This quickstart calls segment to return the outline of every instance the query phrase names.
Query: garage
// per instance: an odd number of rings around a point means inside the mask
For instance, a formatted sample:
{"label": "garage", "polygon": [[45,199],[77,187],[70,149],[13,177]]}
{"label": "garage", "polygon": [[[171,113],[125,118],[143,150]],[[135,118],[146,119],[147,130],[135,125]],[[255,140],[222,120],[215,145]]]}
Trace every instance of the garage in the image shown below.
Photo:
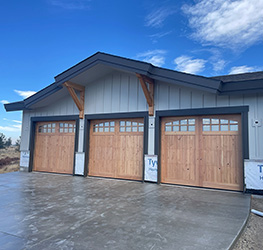
{"label": "garage", "polygon": [[54,173],[73,174],[74,152],[75,145],[76,121],[52,121],[48,122],[44,122],[37,122],[35,128],[35,141],[33,163],[33,171],[50,172]]}
{"label": "garage", "polygon": [[243,190],[242,152],[241,115],[236,114],[232,115],[189,116],[173,117],[164,117],[161,121],[161,183],[167,183],[194,186],[235,190]]}
{"label": "garage", "polygon": [[90,124],[89,154],[88,175],[93,176],[107,177],[125,179],[138,180],[142,180],[143,176],[143,171],[144,125],[144,118],[129,118],[126,119],[92,120]]}

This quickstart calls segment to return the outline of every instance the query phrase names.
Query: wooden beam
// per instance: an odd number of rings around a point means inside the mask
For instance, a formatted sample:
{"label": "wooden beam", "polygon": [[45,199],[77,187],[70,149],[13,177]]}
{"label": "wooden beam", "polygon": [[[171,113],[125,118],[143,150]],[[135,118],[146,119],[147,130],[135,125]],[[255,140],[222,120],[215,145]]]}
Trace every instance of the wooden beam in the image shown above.
{"label": "wooden beam", "polygon": [[[79,85],[68,81],[63,84],[68,90],[74,102],[79,110],[79,115],[80,119],[83,119],[84,117],[84,105],[85,91],[85,87],[81,85]],[[80,98],[78,98],[78,97],[75,91],[77,91],[75,90],[80,91]]]}
{"label": "wooden beam", "polygon": [[[138,78],[142,87],[143,91],[149,107],[149,115],[152,116],[154,115],[154,80],[146,76],[140,74],[136,74],[136,75]],[[149,90],[146,83],[146,82],[149,84]]]}
{"label": "wooden beam", "polygon": [[85,91],[85,87],[82,85],[77,84],[70,81],[67,81],[63,84],[66,86],[68,86],[74,88],[76,90],[81,91],[79,92],[84,91]]}
{"label": "wooden beam", "polygon": [[84,117],[84,103],[85,99],[84,101],[85,97],[85,88],[83,92],[82,90],[80,93],[80,101],[82,105],[82,111],[81,109],[79,115],[82,120]]}
{"label": "wooden beam", "polygon": [[154,84],[152,80],[151,84],[149,81],[149,90],[152,101],[152,105],[149,106],[149,115],[152,116],[154,115]]}

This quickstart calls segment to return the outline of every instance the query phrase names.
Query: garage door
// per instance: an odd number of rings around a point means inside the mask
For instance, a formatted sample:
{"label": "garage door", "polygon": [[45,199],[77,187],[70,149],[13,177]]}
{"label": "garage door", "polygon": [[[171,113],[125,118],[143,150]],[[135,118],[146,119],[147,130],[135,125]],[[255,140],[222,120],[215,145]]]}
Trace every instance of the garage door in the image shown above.
{"label": "garage door", "polygon": [[38,122],[36,125],[35,140],[35,144],[33,166],[33,171],[39,171],[59,173],[73,174],[74,149],[75,147],[75,121],[60,121],[58,122]]}
{"label": "garage door", "polygon": [[91,121],[90,132],[89,161],[89,175],[94,176],[108,177],[117,178],[137,180],[142,180],[143,158],[143,141],[144,127],[143,118],[136,118],[136,119],[102,120],[95,120]]}
{"label": "garage door", "polygon": [[243,185],[242,154],[241,119],[240,115],[218,115],[216,116],[171,117],[162,119],[161,132],[161,182],[166,183],[215,188],[234,190],[243,190]]}

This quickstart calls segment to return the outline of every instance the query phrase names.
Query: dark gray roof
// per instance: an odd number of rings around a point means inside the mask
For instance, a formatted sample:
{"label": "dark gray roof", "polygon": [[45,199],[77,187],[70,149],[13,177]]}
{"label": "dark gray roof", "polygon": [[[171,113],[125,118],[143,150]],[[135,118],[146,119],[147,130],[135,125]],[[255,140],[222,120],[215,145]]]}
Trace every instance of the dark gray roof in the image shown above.
{"label": "dark gray roof", "polygon": [[243,73],[239,74],[227,75],[212,77],[210,78],[220,80],[222,81],[222,85],[221,94],[224,95],[229,95],[248,94],[262,92],[263,92],[263,71],[258,71],[260,72]]}
{"label": "dark gray roof", "polygon": [[100,52],[97,53],[79,63],[63,72],[55,77],[57,84],[61,84],[67,81],[89,69],[93,67],[98,64],[102,64],[113,68],[135,73],[142,74],[152,78],[153,79],[181,85],[188,87],[199,88],[199,89],[214,93],[217,93],[220,86],[221,81],[214,79],[210,79],[206,77],[189,74],[184,73],[168,69],[157,67],[149,63],[108,54]]}
{"label": "dark gray roof", "polygon": [[112,55],[100,52],[98,52],[61,73],[55,77],[55,82],[31,96],[23,101],[5,104],[6,111],[11,111],[29,109],[34,104],[60,90],[64,82],[70,80],[75,77],[97,65],[104,65],[116,69],[145,75],[155,80],[192,88],[216,94],[223,95],[251,93],[263,92],[263,72],[257,72],[233,75],[210,77],[206,77],[189,74],[154,66],[149,63]]}
{"label": "dark gray roof", "polygon": [[210,77],[212,79],[221,80],[221,81],[226,83],[227,82],[246,81],[244,80],[256,80],[263,79],[263,71],[259,71],[257,72],[243,73],[239,74],[225,75],[220,76]]}

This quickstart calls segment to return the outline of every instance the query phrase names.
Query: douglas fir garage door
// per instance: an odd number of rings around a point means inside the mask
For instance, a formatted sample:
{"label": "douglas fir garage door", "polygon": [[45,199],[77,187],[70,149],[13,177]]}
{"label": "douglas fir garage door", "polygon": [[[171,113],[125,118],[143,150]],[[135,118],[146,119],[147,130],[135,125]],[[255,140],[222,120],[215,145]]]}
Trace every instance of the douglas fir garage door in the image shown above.
{"label": "douglas fir garage door", "polygon": [[143,118],[136,118],[136,119],[102,120],[95,120],[91,121],[90,132],[89,157],[89,175],[94,176],[108,177],[117,178],[138,180],[142,180],[143,158],[143,141],[144,127]]}
{"label": "douglas fir garage door", "polygon": [[74,149],[75,147],[75,121],[60,121],[58,122],[38,122],[36,125],[35,140],[35,144],[33,166],[33,171],[39,171],[59,173],[73,174]]}
{"label": "douglas fir garage door", "polygon": [[161,182],[166,183],[216,188],[235,190],[243,190],[242,150],[241,129],[241,119],[240,115],[212,115],[214,116],[178,117],[162,118],[161,135]]}

